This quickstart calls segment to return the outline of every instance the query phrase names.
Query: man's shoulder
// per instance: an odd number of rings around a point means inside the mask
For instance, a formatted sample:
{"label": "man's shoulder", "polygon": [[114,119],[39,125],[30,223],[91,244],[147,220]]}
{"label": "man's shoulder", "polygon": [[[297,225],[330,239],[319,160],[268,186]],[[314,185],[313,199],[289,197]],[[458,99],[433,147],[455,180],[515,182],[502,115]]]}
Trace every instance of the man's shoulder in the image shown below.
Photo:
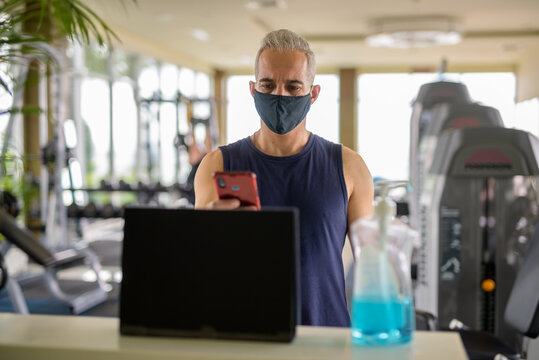
{"label": "man's shoulder", "polygon": [[204,168],[209,168],[213,169],[218,168],[222,168],[223,161],[222,157],[222,153],[220,148],[218,148],[206,154],[203,158],[200,164],[199,168],[206,169]]}
{"label": "man's shoulder", "polygon": [[251,140],[247,137],[238,140],[219,147],[220,150],[224,152],[238,151],[244,147],[250,145],[247,143]]}
{"label": "man's shoulder", "polygon": [[343,145],[342,150],[343,166],[345,170],[352,174],[363,176],[370,176],[370,173],[365,162],[359,153]]}
{"label": "man's shoulder", "polygon": [[328,153],[333,154],[340,153],[342,145],[342,144],[331,141],[319,135],[312,133],[311,132],[311,137],[310,142],[313,146],[315,148],[320,149]]}
{"label": "man's shoulder", "polygon": [[312,138],[313,136],[313,140],[319,143],[327,145],[339,145],[340,147],[340,144],[336,143],[325,138],[319,135],[312,132],[311,133]]}
{"label": "man's shoulder", "polygon": [[342,145],[343,159],[351,161],[356,161],[359,159],[361,159],[361,156],[355,151],[346,146]]}

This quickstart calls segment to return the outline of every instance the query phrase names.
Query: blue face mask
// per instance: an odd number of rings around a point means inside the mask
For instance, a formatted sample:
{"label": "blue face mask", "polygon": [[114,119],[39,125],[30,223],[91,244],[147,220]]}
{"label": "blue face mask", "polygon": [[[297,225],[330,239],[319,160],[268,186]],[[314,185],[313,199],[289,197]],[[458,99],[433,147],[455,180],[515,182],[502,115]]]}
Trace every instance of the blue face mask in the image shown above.
{"label": "blue face mask", "polygon": [[261,93],[255,90],[254,100],[256,109],[259,115],[269,129],[278,134],[285,134],[293,130],[306,116],[310,108],[311,100],[311,95],[299,96],[286,96]]}

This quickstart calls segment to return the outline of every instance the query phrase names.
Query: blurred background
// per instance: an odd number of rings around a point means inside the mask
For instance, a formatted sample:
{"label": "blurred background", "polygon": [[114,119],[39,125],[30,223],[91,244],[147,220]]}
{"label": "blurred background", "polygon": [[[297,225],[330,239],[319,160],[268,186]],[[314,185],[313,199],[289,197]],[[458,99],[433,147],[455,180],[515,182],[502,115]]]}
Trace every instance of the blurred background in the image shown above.
{"label": "blurred background", "polygon": [[[361,154],[375,178],[410,179],[411,122],[414,103],[422,84],[441,81],[463,83],[472,101],[498,110],[506,128],[520,129],[539,136],[539,2],[535,0],[450,0],[335,0],[331,1],[281,0],[2,0],[0,11],[1,38],[0,55],[0,186],[3,208],[18,225],[25,228],[50,252],[90,245],[101,255],[102,277],[115,285],[122,279],[119,267],[123,207],[129,204],[193,207],[194,196],[192,186],[195,170],[204,154],[219,146],[251,135],[260,125],[248,88],[259,43],[267,32],[285,27],[307,38],[317,56],[316,84],[321,85],[321,95],[308,114],[307,129],[327,139],[348,146]],[[36,259],[3,243],[9,270],[22,283],[32,276]],[[86,272],[64,272],[60,278],[96,281],[96,275]],[[6,293],[3,309],[13,310]],[[115,315],[116,307],[102,313]]]}

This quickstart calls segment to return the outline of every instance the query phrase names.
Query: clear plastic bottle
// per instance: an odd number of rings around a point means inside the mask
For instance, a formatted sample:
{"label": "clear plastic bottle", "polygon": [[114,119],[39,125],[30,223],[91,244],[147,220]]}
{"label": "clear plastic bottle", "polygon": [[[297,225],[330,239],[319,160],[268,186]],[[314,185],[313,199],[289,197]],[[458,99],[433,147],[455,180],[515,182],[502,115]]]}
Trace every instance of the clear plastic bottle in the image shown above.
{"label": "clear plastic bottle", "polygon": [[395,203],[387,198],[388,189],[405,185],[405,183],[385,181],[376,183],[380,188],[380,196],[375,201],[375,214],[358,220],[351,225],[350,236],[354,250],[354,273],[353,292],[351,309],[352,315],[352,336],[354,344],[379,346],[405,343],[411,341],[415,327],[415,321],[411,282],[411,254],[414,242],[417,238],[417,233],[408,226],[395,218]]}

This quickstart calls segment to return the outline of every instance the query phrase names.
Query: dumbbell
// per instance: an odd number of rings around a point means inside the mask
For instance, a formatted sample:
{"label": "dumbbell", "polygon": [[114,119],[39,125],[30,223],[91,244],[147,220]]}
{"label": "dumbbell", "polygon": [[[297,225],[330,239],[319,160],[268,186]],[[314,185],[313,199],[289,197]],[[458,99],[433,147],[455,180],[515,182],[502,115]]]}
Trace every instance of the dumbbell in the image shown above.
{"label": "dumbbell", "polygon": [[123,180],[120,180],[118,184],[118,188],[121,190],[132,190],[132,186],[128,183]]}
{"label": "dumbbell", "polygon": [[112,189],[112,185],[111,185],[110,181],[105,180],[101,180],[100,183],[100,189],[105,190],[110,190]]}
{"label": "dumbbell", "polygon": [[148,191],[146,184],[145,185],[142,181],[138,181],[137,186],[137,190],[140,191]]}
{"label": "dumbbell", "polygon": [[109,204],[105,204],[101,210],[101,217],[106,218],[110,218],[115,217],[116,211],[112,204],[108,203]]}
{"label": "dumbbell", "polygon": [[81,210],[77,204],[73,203],[72,204],[68,206],[67,211],[68,217],[72,218],[76,218],[80,217],[81,213]]}
{"label": "dumbbell", "polygon": [[93,202],[89,202],[82,210],[82,217],[89,218],[95,218],[100,216],[99,211],[95,203]]}

